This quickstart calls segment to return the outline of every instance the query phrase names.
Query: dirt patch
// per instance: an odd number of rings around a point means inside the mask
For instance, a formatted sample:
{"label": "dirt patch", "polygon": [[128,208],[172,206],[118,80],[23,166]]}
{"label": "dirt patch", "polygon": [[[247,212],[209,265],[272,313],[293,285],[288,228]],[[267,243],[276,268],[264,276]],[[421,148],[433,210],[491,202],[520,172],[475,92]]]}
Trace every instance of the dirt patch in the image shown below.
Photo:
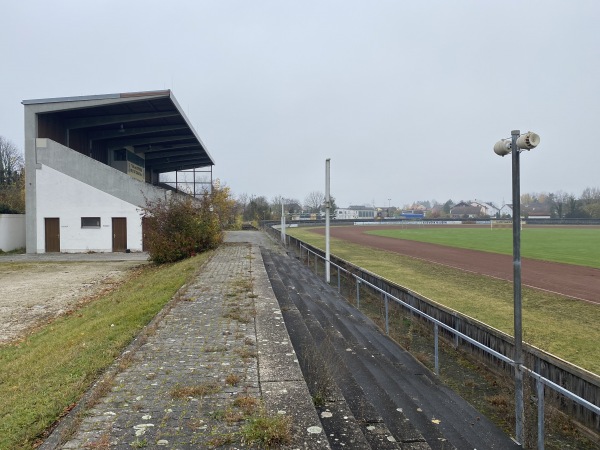
{"label": "dirt patch", "polygon": [[[388,226],[346,226],[348,227],[331,227],[331,236],[359,244],[398,253],[436,263],[475,273],[486,275],[501,279],[512,281],[513,277],[513,267],[512,256],[455,248],[433,244],[364,234],[368,231],[395,228]],[[587,267],[541,261],[532,259],[522,258],[522,281],[523,285],[594,303],[600,303],[600,270]],[[313,231],[324,235],[324,228],[318,228]]]}
{"label": "dirt patch", "polygon": [[0,263],[0,345],[22,338],[31,330],[77,307],[102,291],[112,289],[125,278],[131,269],[140,265],[141,261],[103,261],[93,262],[26,262]]}

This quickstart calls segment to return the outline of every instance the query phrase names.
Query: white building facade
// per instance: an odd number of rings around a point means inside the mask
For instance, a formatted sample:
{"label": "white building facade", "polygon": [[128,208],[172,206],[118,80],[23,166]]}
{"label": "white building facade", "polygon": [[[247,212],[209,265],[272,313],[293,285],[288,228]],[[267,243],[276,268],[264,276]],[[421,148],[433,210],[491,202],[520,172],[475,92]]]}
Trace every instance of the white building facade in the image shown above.
{"label": "white building facade", "polygon": [[25,101],[26,219],[26,248],[28,253],[65,252],[65,253],[143,251],[143,209],[148,202],[167,198],[171,195],[182,195],[160,184],[159,175],[163,173],[208,166],[215,164],[185,117],[170,91],[147,92]]}
{"label": "white building facade", "polygon": [[348,220],[369,219],[374,219],[376,216],[376,212],[374,208],[372,208],[361,206],[351,206],[348,208],[340,208],[335,210],[335,219],[341,220],[344,219]]}

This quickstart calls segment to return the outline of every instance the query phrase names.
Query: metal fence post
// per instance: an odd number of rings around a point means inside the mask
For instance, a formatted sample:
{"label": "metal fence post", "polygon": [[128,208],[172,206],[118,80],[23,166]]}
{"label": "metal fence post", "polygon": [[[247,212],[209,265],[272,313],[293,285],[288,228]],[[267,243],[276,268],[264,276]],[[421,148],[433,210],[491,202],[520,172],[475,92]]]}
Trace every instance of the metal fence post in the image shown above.
{"label": "metal fence post", "polygon": [[544,416],[545,412],[544,397],[544,385],[541,380],[536,380],[537,388],[537,392],[538,422],[538,450],[544,450]]}
{"label": "metal fence post", "polygon": [[[460,319],[456,316],[454,316],[455,327],[454,327],[457,332],[459,331]],[[454,345],[456,349],[458,349],[459,343],[459,338],[458,334],[455,333],[454,336]]]}
{"label": "metal fence post", "polygon": [[359,310],[360,306],[360,281],[358,277],[356,279],[356,293],[357,307]]}
{"label": "metal fence post", "polygon": [[388,302],[388,298],[387,294],[384,294],[385,306],[385,317],[386,335],[390,336],[389,335],[389,329]]}
{"label": "metal fence post", "polygon": [[439,375],[439,366],[438,345],[438,324],[434,322],[434,371],[435,375]]}
{"label": "metal fence post", "polygon": [[340,268],[341,267],[337,266],[337,277],[338,289],[338,293],[341,293],[341,289],[340,274]]}

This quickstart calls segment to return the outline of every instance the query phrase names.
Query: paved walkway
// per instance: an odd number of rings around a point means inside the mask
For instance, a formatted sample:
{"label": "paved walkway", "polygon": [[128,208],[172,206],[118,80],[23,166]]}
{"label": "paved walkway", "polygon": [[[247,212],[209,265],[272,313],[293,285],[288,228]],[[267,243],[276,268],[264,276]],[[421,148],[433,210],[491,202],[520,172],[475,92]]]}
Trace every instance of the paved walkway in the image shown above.
{"label": "paved walkway", "polygon": [[41,448],[52,449],[112,448],[116,449],[151,448],[189,449],[194,448],[257,448],[258,444],[246,444],[241,433],[246,418],[264,415],[289,421],[292,425],[290,448],[328,448],[281,315],[279,307],[268,280],[257,243],[265,246],[267,237],[261,233],[229,233],[227,244],[220,247],[191,284],[183,289],[124,354],[108,375],[108,382],[100,381],[85,398],[92,407],[79,406],[54,432]]}

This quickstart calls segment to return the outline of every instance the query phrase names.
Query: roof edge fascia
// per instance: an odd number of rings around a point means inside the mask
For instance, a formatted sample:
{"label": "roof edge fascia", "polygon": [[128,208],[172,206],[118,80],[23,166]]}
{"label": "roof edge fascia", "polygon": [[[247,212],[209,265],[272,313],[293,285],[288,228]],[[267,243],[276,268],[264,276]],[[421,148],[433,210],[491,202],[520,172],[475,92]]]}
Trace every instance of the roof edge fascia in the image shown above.
{"label": "roof edge fascia", "polygon": [[172,91],[169,90],[169,95],[171,100],[176,108],[179,112],[186,123],[204,150],[211,161],[213,166],[216,162],[199,136],[194,127],[176,99]]}
{"label": "roof edge fascia", "polygon": [[25,105],[51,103],[61,103],[100,100],[108,100],[127,99],[124,101],[130,101],[137,98],[141,99],[145,98],[162,97],[172,97],[172,92],[169,90],[162,90],[158,91],[146,91],[122,93],[91,95],[52,98],[23,100],[21,103]]}

